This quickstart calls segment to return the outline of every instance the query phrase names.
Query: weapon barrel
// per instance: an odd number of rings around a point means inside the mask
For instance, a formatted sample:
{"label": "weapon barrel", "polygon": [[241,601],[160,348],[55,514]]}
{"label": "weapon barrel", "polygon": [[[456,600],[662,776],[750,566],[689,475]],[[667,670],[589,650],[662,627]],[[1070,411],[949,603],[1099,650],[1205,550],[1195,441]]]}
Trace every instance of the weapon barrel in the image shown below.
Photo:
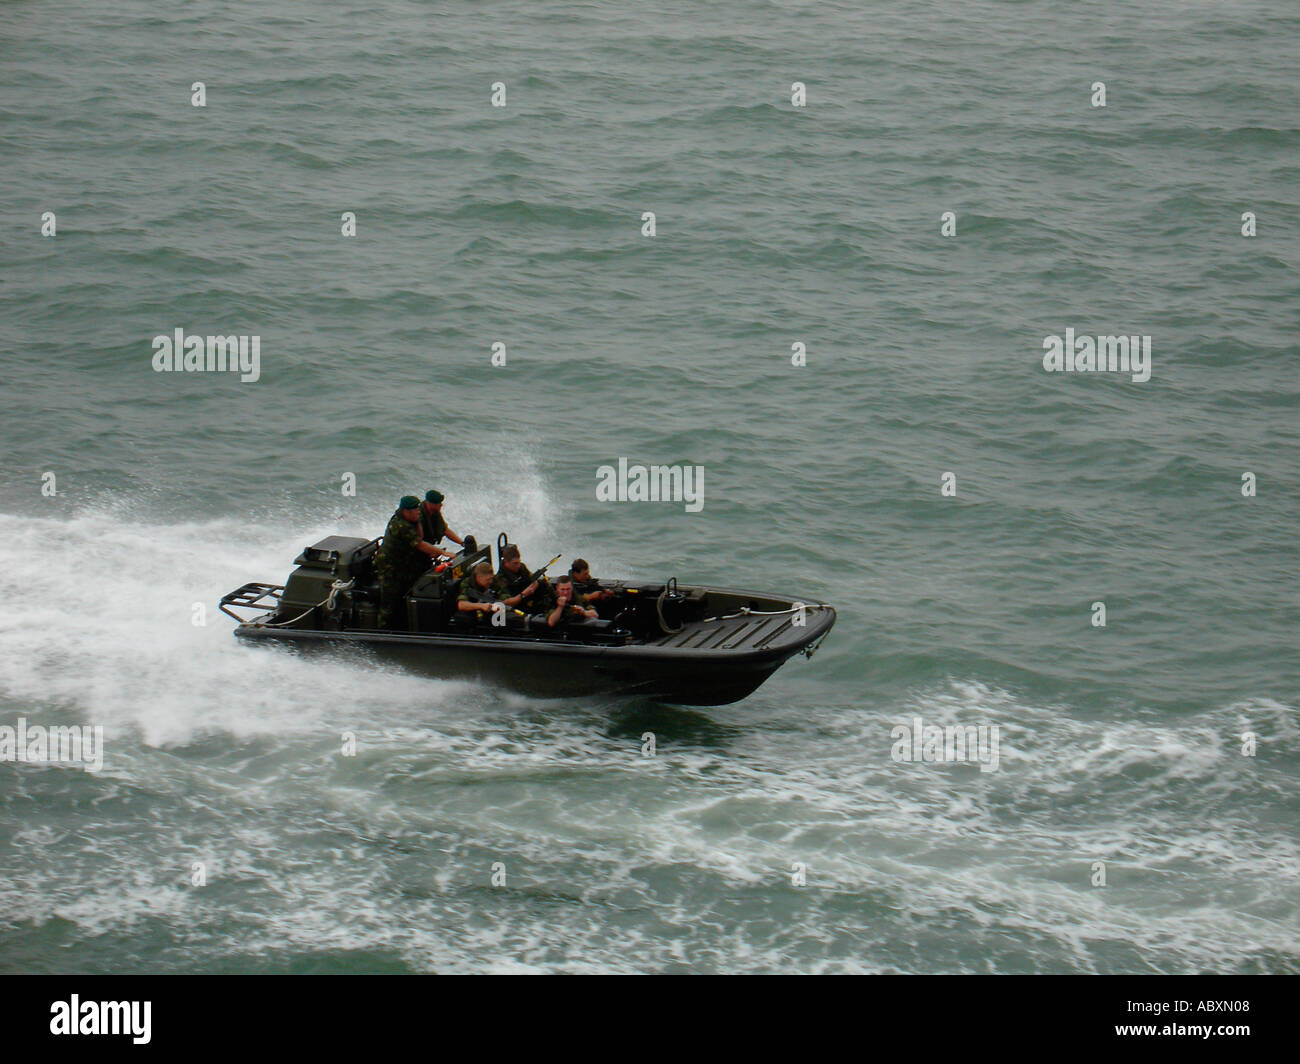
{"label": "weapon barrel", "polygon": [[531,581],[538,581],[543,578],[547,570],[558,561],[563,555],[557,555],[544,566],[531,574]]}

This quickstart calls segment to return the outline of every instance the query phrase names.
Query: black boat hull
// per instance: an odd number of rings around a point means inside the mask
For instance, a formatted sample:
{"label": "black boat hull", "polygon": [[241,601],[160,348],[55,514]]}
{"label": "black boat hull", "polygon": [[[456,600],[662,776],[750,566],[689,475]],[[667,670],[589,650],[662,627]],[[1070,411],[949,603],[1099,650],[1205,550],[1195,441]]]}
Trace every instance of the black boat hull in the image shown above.
{"label": "black boat hull", "polygon": [[599,695],[649,698],[674,704],[700,706],[731,704],[748,696],[790,658],[820,641],[834,623],[834,611],[827,608],[810,615],[805,638],[774,646],[714,651],[682,649],[652,645],[599,646],[515,637],[495,638],[472,634],[426,634],[382,631],[348,632],[242,625],[235,632],[244,640],[289,643],[302,650],[354,653],[369,659],[390,662],[412,672],[434,678],[487,682],[538,698],[572,698]]}

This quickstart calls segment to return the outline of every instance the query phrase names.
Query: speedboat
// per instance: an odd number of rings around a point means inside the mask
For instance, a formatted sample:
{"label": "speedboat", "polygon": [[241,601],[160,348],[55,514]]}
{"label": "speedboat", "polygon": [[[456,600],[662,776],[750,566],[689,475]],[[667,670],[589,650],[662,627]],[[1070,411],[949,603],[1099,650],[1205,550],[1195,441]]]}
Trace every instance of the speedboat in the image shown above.
{"label": "speedboat", "polygon": [[[456,611],[460,580],[480,561],[492,562],[492,549],[467,537],[465,549],[421,575],[406,594],[399,628],[379,626],[379,590],[373,562],[381,541],[332,535],[302,550],[285,585],[249,582],[222,597],[219,608],[239,623],[234,632],[238,638],[359,652],[432,677],[486,680],[534,697],[630,696],[683,705],[725,705],[747,697],[793,655],[811,656],[834,624],[836,611],[826,603],[753,591],[667,582],[601,581],[600,588],[614,592],[598,604],[599,618],[547,626],[546,618],[503,609],[496,618]],[[496,541],[498,559],[508,540],[503,532]]]}

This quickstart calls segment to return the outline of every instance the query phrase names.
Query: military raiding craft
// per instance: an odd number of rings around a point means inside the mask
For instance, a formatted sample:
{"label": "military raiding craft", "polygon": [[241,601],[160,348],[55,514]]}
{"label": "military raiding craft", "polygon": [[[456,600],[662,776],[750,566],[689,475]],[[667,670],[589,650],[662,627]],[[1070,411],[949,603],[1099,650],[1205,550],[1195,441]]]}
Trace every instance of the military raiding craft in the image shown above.
{"label": "military raiding craft", "polygon": [[[407,495],[380,540],[331,536],[303,549],[285,585],[248,583],[222,597],[219,608],[240,623],[234,633],[242,639],[288,642],[297,646],[360,650],[426,675],[442,678],[481,678],[536,697],[576,697],[600,694],[639,697],[681,705],[725,705],[748,696],[793,655],[811,655],[835,623],[835,609],[822,602],[721,587],[594,579],[583,559],[552,583],[546,572],[560,557],[538,570],[529,570],[503,532],[496,541],[498,567],[493,576],[492,548],[453,534],[457,552],[428,543],[429,511]],[[445,523],[434,513],[435,536],[447,531]]]}

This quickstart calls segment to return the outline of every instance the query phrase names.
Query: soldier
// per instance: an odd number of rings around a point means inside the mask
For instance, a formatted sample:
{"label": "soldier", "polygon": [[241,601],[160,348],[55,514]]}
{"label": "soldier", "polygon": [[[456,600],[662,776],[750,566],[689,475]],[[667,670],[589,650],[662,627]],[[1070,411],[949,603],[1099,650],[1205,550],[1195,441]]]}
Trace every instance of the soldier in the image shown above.
{"label": "soldier", "polygon": [[571,563],[570,574],[574,587],[574,599],[578,603],[586,606],[615,596],[615,591],[603,589],[599,586],[599,580],[591,576],[588,563],[583,558],[577,558]]}
{"label": "soldier", "polygon": [[406,628],[403,600],[413,583],[429,567],[429,559],[443,552],[421,539],[419,521],[419,500],[413,496],[403,496],[385,531],[382,544],[375,556],[374,568],[380,583],[380,627]]}
{"label": "soldier", "polygon": [[517,546],[509,544],[502,550],[500,570],[496,573],[496,586],[499,598],[509,606],[532,612],[538,612],[550,605],[552,594],[546,594],[550,591],[549,584],[533,580],[529,570],[524,566]]}
{"label": "soldier", "polygon": [[427,543],[434,546],[441,557],[454,557],[454,553],[436,545],[445,537],[449,540],[463,547],[465,542],[458,534],[449,528],[442,515],[442,506],[445,496],[441,493],[432,489],[427,492],[424,500],[420,507],[419,521],[423,539]]}
{"label": "soldier", "polygon": [[481,620],[483,615],[489,615],[497,608],[500,601],[494,581],[492,568],[488,562],[482,560],[462,580],[456,609],[462,613],[474,613],[476,622]]}
{"label": "soldier", "polygon": [[574,584],[570,575],[563,575],[557,579],[555,587],[556,604],[547,616],[547,626],[553,628],[564,622],[572,620],[594,619],[598,616],[596,610],[578,605],[573,603],[574,591]]}

